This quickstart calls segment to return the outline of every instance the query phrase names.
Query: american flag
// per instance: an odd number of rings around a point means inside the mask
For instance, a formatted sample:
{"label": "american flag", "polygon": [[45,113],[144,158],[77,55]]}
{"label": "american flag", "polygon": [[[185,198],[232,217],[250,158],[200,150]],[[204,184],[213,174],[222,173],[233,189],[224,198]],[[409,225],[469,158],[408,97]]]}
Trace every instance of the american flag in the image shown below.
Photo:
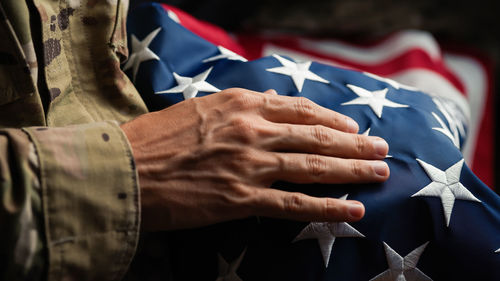
{"label": "american flag", "polygon": [[[382,184],[344,185],[276,183],[274,187],[316,196],[358,200],[364,203],[367,215],[356,223],[297,222],[266,218],[254,218],[224,223],[200,229],[179,231],[167,234],[172,258],[170,266],[174,280],[492,280],[500,280],[500,197],[481,181],[468,166],[463,151],[469,133],[477,134],[480,117],[471,113],[465,82],[445,64],[434,59],[417,61],[408,58],[408,48],[389,44],[387,40],[370,48],[379,55],[360,54],[355,60],[356,48],[345,48],[337,42],[284,40],[272,42],[272,37],[240,37],[240,44],[224,31],[192,18],[175,8],[154,3],[138,6],[129,14],[128,27],[131,55],[123,67],[140,92],[150,110],[159,110],[186,99],[212,94],[226,88],[239,87],[257,91],[272,89],[283,95],[305,97],[320,105],[352,117],[360,126],[360,133],[384,138],[389,144],[389,157],[385,158],[391,170],[391,177]],[[420,46],[418,56],[440,57],[439,48],[432,53],[433,46]],[[398,35],[407,40],[394,41],[416,43],[405,36],[429,36],[415,30]]]}

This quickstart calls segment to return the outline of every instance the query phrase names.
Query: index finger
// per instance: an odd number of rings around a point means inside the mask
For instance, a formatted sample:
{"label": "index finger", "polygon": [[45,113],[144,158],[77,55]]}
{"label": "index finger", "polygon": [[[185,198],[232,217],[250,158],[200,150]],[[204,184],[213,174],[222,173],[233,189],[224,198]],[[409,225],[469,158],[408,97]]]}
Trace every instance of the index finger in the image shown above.
{"label": "index finger", "polygon": [[322,125],[334,129],[350,133],[357,133],[359,129],[358,125],[352,118],[321,106],[304,97],[275,96],[269,95],[266,97],[267,101],[261,109],[264,118],[269,121],[277,123],[283,123],[309,125]]}

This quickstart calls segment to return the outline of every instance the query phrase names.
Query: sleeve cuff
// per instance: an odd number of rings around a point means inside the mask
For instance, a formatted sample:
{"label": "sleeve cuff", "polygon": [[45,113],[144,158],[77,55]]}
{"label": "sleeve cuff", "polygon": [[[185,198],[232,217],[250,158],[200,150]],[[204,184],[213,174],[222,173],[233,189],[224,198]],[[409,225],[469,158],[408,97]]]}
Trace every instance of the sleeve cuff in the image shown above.
{"label": "sleeve cuff", "polygon": [[25,129],[35,145],[39,159],[44,221],[49,259],[48,280],[66,280],[64,278],[84,280],[119,280],[125,273],[135,253],[139,236],[140,214],[140,196],[135,166],[128,140],[118,125],[111,122],[96,123],[58,128],[32,127]]}

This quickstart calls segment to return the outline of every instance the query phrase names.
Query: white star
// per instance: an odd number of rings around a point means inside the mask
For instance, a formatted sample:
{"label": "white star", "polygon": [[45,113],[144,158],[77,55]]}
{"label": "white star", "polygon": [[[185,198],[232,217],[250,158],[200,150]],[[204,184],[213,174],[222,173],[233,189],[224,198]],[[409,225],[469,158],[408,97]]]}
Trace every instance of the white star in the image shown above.
{"label": "white star", "polygon": [[219,272],[216,281],[242,281],[242,279],[238,276],[236,272],[238,269],[246,252],[246,248],[242,253],[235,261],[231,262],[231,264],[228,264],[220,254],[218,254],[218,258]]}
{"label": "white star", "polygon": [[326,80],[310,71],[309,68],[311,64],[311,61],[304,62],[298,63],[288,60],[278,55],[273,55],[273,57],[277,59],[283,66],[266,69],[266,71],[272,72],[289,76],[291,77],[298,91],[301,92],[305,80],[307,79],[324,83],[328,84],[330,82]]}
{"label": "white star", "polygon": [[389,89],[386,88],[381,90],[371,91],[367,90],[363,88],[348,84],[346,86],[351,89],[354,93],[358,95],[359,97],[352,100],[348,102],[342,103],[342,105],[366,105],[370,106],[373,111],[377,116],[379,118],[381,118],[383,109],[384,106],[388,107],[399,108],[404,108],[409,106],[407,105],[399,104],[386,99],[386,95]]}
{"label": "white star", "polygon": [[436,105],[443,115],[448,123],[449,129],[441,119],[436,113],[432,112],[432,114],[437,121],[440,125],[440,127],[433,127],[432,129],[440,132],[450,139],[457,148],[460,148],[460,137],[459,133],[464,136],[465,132],[464,125],[462,121],[462,115],[456,112],[453,115],[453,109],[449,106],[440,100],[436,98],[432,99]]}
{"label": "white star", "polygon": [[369,128],[364,132],[363,131],[362,135],[366,136],[370,136],[369,135],[371,128]]}
{"label": "white star", "polygon": [[154,94],[175,93],[181,93],[182,91],[185,100],[195,97],[199,91],[206,92],[216,92],[221,91],[212,85],[205,81],[211,71],[213,67],[212,67],[194,77],[187,77],[181,76],[174,72],[173,74],[178,84],[178,85],[172,88],[162,91],[157,92]]}
{"label": "white star", "polygon": [[149,46],[161,29],[161,27],[159,27],[153,31],[146,36],[142,41],[139,41],[135,35],[131,34],[132,44],[132,53],[129,58],[129,59],[125,65],[123,70],[125,71],[133,67],[133,82],[135,82],[139,66],[143,61],[154,60],[161,60],[154,52],[149,49]]}
{"label": "white star", "polygon": [[440,197],[441,199],[447,227],[449,224],[454,204],[456,199],[479,202],[482,202],[474,196],[470,191],[461,184],[460,179],[461,170],[464,163],[463,159],[454,164],[445,171],[439,169],[419,159],[416,159],[428,175],[432,182],[413,195],[411,197],[420,196]]}
{"label": "white star", "polygon": [[384,281],[395,280],[393,281],[428,280],[433,280],[419,270],[416,266],[425,248],[429,242],[427,242],[414,250],[403,258],[389,246],[384,242],[384,248],[386,255],[387,261],[389,268],[385,271],[370,280],[371,281],[375,281],[377,280]]}
{"label": "white star", "polygon": [[372,73],[367,72],[363,72],[366,76],[370,77],[379,81],[384,82],[390,85],[394,88],[399,90],[400,89],[404,89],[414,91],[419,91],[419,89],[414,87],[402,84],[394,80],[376,75]]}
{"label": "white star", "polygon": [[432,129],[442,133],[443,134],[451,140],[454,145],[458,148],[460,148],[460,141],[459,137],[458,132],[457,130],[453,130],[453,134],[451,131],[445,124],[441,119],[435,112],[431,112],[433,116],[440,125],[440,127],[433,127]]}
{"label": "white star", "polygon": [[[295,242],[306,239],[317,239],[323,258],[326,267],[328,267],[329,261],[331,254],[332,248],[336,237],[365,237],[364,235],[348,224],[344,222],[312,222],[304,228],[297,236],[292,242]],[[342,200],[346,200],[347,194],[340,198]]]}
{"label": "white star", "polygon": [[222,59],[235,60],[237,60],[245,62],[247,61],[247,59],[227,49],[222,46],[218,46],[218,47],[220,54],[203,60],[204,63]]}

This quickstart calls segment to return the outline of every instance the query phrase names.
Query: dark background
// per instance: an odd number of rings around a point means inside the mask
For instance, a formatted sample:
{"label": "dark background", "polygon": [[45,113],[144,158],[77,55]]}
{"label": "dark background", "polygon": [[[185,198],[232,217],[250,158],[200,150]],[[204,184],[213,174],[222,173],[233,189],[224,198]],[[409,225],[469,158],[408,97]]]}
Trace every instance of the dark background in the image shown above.
{"label": "dark background", "polygon": [[[245,1],[227,0],[207,0],[203,1],[185,0],[165,0],[157,1],[176,6],[198,18],[214,23],[229,31],[238,32],[256,32],[264,30],[275,30],[308,36],[344,38],[350,40],[367,40],[385,35],[398,30],[411,28],[430,31],[440,42],[449,46],[468,46],[491,60],[496,84],[500,84],[500,7],[500,1],[490,0],[486,1],[402,0],[398,1],[378,0],[333,0],[327,1],[311,0],[307,1],[287,0],[266,1],[262,0]],[[499,193],[500,173],[500,165],[495,161],[495,185]],[[500,87],[496,85],[494,102],[497,109],[499,103]],[[494,109],[495,123],[500,124],[500,114]],[[131,0],[131,8],[140,3],[146,0]],[[495,129],[495,144],[500,138],[500,133]],[[494,150],[495,160],[500,159],[500,151]]]}

